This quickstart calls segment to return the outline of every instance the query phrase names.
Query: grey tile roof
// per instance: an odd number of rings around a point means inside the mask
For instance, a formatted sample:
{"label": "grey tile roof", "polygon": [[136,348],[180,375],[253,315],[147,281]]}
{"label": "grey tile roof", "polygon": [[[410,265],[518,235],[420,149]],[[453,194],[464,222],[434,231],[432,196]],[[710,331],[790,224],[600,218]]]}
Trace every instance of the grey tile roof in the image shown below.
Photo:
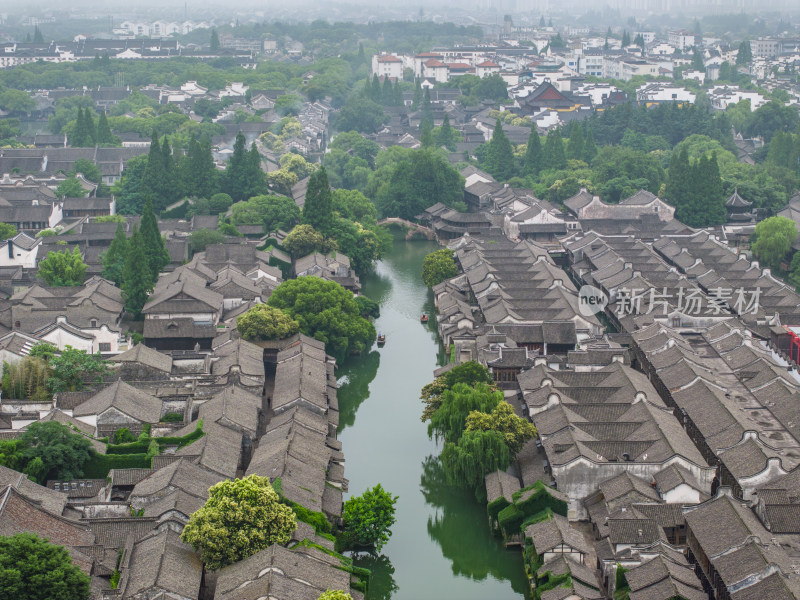
{"label": "grey tile roof", "polygon": [[557,514],[553,514],[549,519],[529,525],[525,530],[525,536],[532,539],[536,553],[540,555],[555,548],[560,545],[564,544],[584,554],[589,552],[590,548],[587,542],[579,531],[572,528],[567,519]]}
{"label": "grey tile roof", "polygon": [[95,394],[88,400],[76,407],[73,414],[77,417],[99,415],[112,408],[117,410],[143,423],[158,423],[162,415],[162,401],[122,381],[118,380]]}
{"label": "grey tile roof", "polygon": [[119,363],[132,362],[139,363],[155,369],[169,373],[172,369],[172,360],[171,356],[164,354],[141,343],[139,343],[132,348],[111,358],[111,362]]}
{"label": "grey tile roof", "polygon": [[337,568],[319,551],[303,552],[290,550],[274,544],[248,558],[220,570],[217,582],[215,600],[247,600],[270,597],[297,600],[315,600],[320,594],[328,589],[350,590],[350,575]]}
{"label": "grey tile roof", "polygon": [[202,577],[203,567],[199,557],[189,546],[180,540],[180,534],[168,529],[139,540],[135,545],[131,554],[126,560],[122,570],[124,574],[120,586],[124,599],[141,597],[145,594],[152,595],[160,593],[165,596],[170,595],[183,598],[198,598]]}

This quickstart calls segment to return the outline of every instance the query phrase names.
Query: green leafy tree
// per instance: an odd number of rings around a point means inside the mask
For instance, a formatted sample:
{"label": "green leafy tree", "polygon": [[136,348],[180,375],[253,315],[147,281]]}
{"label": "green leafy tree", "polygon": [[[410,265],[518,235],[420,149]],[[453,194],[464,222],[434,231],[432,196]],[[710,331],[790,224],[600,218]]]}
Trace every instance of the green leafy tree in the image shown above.
{"label": "green leafy tree", "polygon": [[213,53],[220,49],[220,45],[219,36],[216,28],[212,28],[210,36],[210,49]]}
{"label": "green leafy tree", "polygon": [[18,232],[15,226],[11,224],[5,223],[0,223],[0,240],[6,240],[16,236]]}
{"label": "green leafy tree", "polygon": [[128,248],[128,241],[123,223],[118,223],[115,233],[115,236],[108,250],[102,254],[103,272],[103,277],[114,282],[117,286],[121,286]]}
{"label": "green leafy tree", "polygon": [[265,304],[258,304],[237,318],[237,329],[243,339],[250,341],[262,341],[286,338],[298,332],[299,324],[283,311]]}
{"label": "green leafy tree", "polygon": [[797,238],[798,232],[796,224],[790,219],[779,216],[775,216],[762,221],[756,225],[753,242],[751,248],[755,256],[765,265],[774,269],[778,268],[791,249],[792,245]]}
{"label": "green leafy tree", "polygon": [[39,342],[33,345],[30,350],[28,356],[36,358],[41,358],[48,361],[60,352],[57,346],[48,342]]}
{"label": "green leafy tree", "polygon": [[47,283],[47,285],[59,287],[74,286],[80,285],[83,283],[87,267],[83,260],[79,247],[75,246],[72,252],[65,250],[61,252],[49,251],[47,257],[39,263],[37,275]]}
{"label": "green leafy tree", "polygon": [[70,554],[64,547],[53,544],[32,533],[23,532],[10,536],[0,536],[0,598],[7,600],[88,600],[90,596],[90,577],[73,564]]}
{"label": "green leafy tree", "polygon": [[377,193],[376,204],[383,217],[395,216],[407,219],[412,219],[423,211],[437,202],[452,206],[463,200],[464,179],[440,152],[424,149],[411,152],[406,159],[399,162],[392,167],[389,178]]}
{"label": "green leafy tree", "polygon": [[75,176],[79,173],[83,175],[87,179],[95,183],[100,183],[102,179],[101,172],[95,163],[85,158],[80,158],[73,163],[74,164],[70,175]]}
{"label": "green leafy tree", "polygon": [[484,166],[489,173],[499,180],[506,180],[514,175],[515,167],[515,162],[512,148],[509,140],[502,128],[502,124],[499,118],[496,122],[492,137],[486,150]]}
{"label": "green leafy tree", "polygon": [[536,428],[527,420],[516,415],[512,406],[508,402],[502,401],[489,413],[474,411],[469,414],[466,421],[466,431],[496,431],[502,434],[505,442],[513,456],[520,451],[527,441],[536,435]]}
{"label": "green leafy tree", "polygon": [[422,278],[427,287],[433,287],[446,280],[456,276],[458,273],[458,268],[453,258],[454,254],[452,250],[444,248],[435,251],[427,255],[423,261]]}
{"label": "green leafy tree", "polygon": [[138,229],[134,229],[128,244],[128,251],[123,271],[121,288],[126,310],[136,318],[140,316],[142,310],[153,287],[153,281],[142,236]]}
{"label": "green leafy tree", "polygon": [[149,160],[147,155],[142,155],[129,160],[123,173],[121,180],[114,185],[112,190],[117,200],[117,207],[120,214],[132,215],[141,214],[146,198],[146,187],[144,179]]}
{"label": "green leafy tree", "polygon": [[374,547],[378,552],[388,542],[391,532],[391,528],[395,521],[395,507],[398,497],[392,495],[383,489],[382,485],[378,484],[371,489],[366,490],[361,496],[350,498],[344,503],[342,516],[343,526],[341,545],[348,548]]}
{"label": "green leafy tree", "polygon": [[486,384],[490,388],[494,387],[494,382],[488,369],[476,361],[469,361],[457,365],[422,388],[420,399],[425,405],[421,419],[423,422],[428,421],[441,405],[443,393],[459,383],[465,384],[469,387],[473,387],[480,383]]}
{"label": "green leafy tree", "polygon": [[452,152],[456,152],[456,145],[460,138],[458,133],[450,124],[449,116],[446,113],[443,120],[442,126],[434,130],[435,140],[437,147],[444,147]]}
{"label": "green leafy tree", "polygon": [[341,189],[337,189],[332,192],[332,202],[333,210],[343,218],[366,225],[375,225],[377,218],[377,210],[374,204],[363,194],[357,190]]}
{"label": "green leafy tree", "polygon": [[371,317],[377,319],[380,315],[380,307],[378,303],[362,295],[354,297],[359,308],[359,313],[362,317],[367,318]]}
{"label": "green leafy tree", "polygon": [[235,204],[232,209],[231,222],[236,225],[242,224],[261,225],[265,226],[265,231],[270,232],[279,230],[290,231],[299,219],[300,211],[294,201],[284,196],[260,195],[251,198],[246,201]]}
{"label": "green leafy tree", "polygon": [[142,244],[144,248],[151,277],[151,281],[153,286],[158,279],[159,274],[170,261],[169,255],[164,240],[161,236],[157,221],[150,198],[148,198],[145,203],[144,209],[142,215],[139,233],[142,238]]}
{"label": "green leafy tree", "polygon": [[506,470],[513,460],[513,455],[506,444],[503,436],[500,432],[492,430],[484,431],[467,431],[455,442],[446,442],[440,456],[443,469],[449,484],[454,486],[475,489],[477,494],[484,481],[486,474],[498,470]]}
{"label": "green leafy tree", "polygon": [[284,240],[283,247],[295,258],[300,258],[314,252],[320,252],[325,253],[331,250],[330,242],[325,239],[323,235],[315,230],[311,225],[305,224],[301,224],[293,228]]}
{"label": "green leafy tree", "polygon": [[332,194],[324,166],[312,174],[309,181],[304,205],[302,212],[302,223],[310,225],[321,234],[327,234],[333,226],[333,207]]}
{"label": "green leafy tree", "polygon": [[753,60],[751,46],[749,41],[742,41],[739,46],[735,63],[736,63],[736,66],[745,66],[749,64]]}
{"label": "green leafy tree", "polygon": [[93,450],[88,438],[73,432],[71,428],[56,421],[31,423],[19,439],[23,447],[22,455],[27,464],[38,458],[44,464],[41,468],[43,475],[37,478],[38,483],[43,484],[49,479],[69,480],[81,477],[83,473],[83,467],[91,457]]}
{"label": "green leafy tree", "polygon": [[69,177],[59,184],[56,190],[57,197],[66,198],[79,198],[87,196],[89,192],[83,187],[78,179],[74,175]]}
{"label": "green leafy tree", "polygon": [[300,325],[300,332],[321,341],[326,344],[326,351],[339,359],[351,354],[364,352],[371,347],[376,337],[375,328],[370,322],[361,317],[358,305],[354,299],[353,294],[337,283],[316,277],[302,277],[284,282],[273,292],[268,301],[269,305],[287,312]]}
{"label": "green leafy tree", "polygon": [[48,386],[53,393],[68,391],[80,391],[89,383],[101,383],[104,375],[110,372],[109,362],[103,359],[100,353],[90,354],[83,350],[77,349],[67,345],[59,354],[51,358],[48,363],[51,372],[51,376],[48,381]]}
{"label": "green leafy tree", "polygon": [[192,232],[189,236],[189,243],[193,252],[201,252],[205,250],[208,245],[224,243],[226,235],[219,231],[206,229],[200,229]]}
{"label": "green leafy tree", "polygon": [[369,98],[360,96],[356,94],[350,97],[341,109],[334,119],[333,123],[336,130],[341,131],[355,131],[363,133],[374,133],[380,128],[384,120],[384,112],[381,105]]}
{"label": "green leafy tree", "polygon": [[227,212],[233,203],[233,199],[228,194],[222,193],[218,193],[211,196],[208,200],[209,213],[213,215]]}
{"label": "green leafy tree", "polygon": [[344,591],[340,590],[332,590],[328,589],[319,596],[317,600],[353,600],[352,596],[348,593]]}
{"label": "green leafy tree", "polygon": [[432,414],[428,430],[429,435],[444,439],[447,442],[457,442],[464,432],[468,415],[474,411],[489,413],[503,400],[502,392],[493,389],[485,383],[477,383],[473,388],[463,383],[458,383],[441,393],[441,406]]}
{"label": "green leafy tree", "polygon": [[296,526],[295,516],[291,508],[281,503],[279,497],[270,484],[269,478],[252,475],[243,479],[227,480],[210,487],[208,500],[202,508],[192,514],[181,535],[181,539],[201,554],[201,558],[208,569],[215,570],[242,560],[274,544],[287,544]]}

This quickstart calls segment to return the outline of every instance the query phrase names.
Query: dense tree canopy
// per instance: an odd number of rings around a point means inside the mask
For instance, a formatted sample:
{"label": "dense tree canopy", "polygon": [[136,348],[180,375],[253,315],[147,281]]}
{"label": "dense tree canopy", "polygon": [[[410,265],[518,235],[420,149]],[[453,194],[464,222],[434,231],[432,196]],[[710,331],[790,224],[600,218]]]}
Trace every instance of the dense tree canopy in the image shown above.
{"label": "dense tree canopy", "polygon": [[777,269],[782,261],[786,257],[798,235],[797,227],[794,221],[785,217],[775,216],[762,221],[755,226],[754,241],[751,246],[754,255],[766,266]]}
{"label": "dense tree canopy", "polygon": [[300,332],[326,343],[327,352],[340,359],[354,353],[362,353],[370,348],[376,337],[375,327],[361,316],[358,305],[355,301],[352,293],[337,283],[311,276],[283,282],[273,293],[268,300],[269,305],[283,310],[299,323]]}
{"label": "dense tree canopy", "polygon": [[408,219],[412,219],[423,211],[437,202],[452,206],[463,200],[464,179],[442,154],[435,151],[423,149],[411,152],[406,160],[402,160],[393,167],[387,185],[379,191],[376,201],[379,211],[383,217],[395,216]]}
{"label": "dense tree canopy", "polygon": [[56,421],[32,422],[21,436],[22,454],[26,464],[30,466],[34,461],[40,461],[40,473],[28,473],[43,485],[48,479],[69,480],[83,477],[83,468],[93,453],[91,444],[87,438],[74,432],[67,426]]}
{"label": "dense tree canopy", "polygon": [[88,600],[90,593],[90,577],[73,564],[69,553],[65,548],[48,542],[31,533],[18,533],[12,536],[0,536],[0,597],[4,600]]}
{"label": "dense tree canopy", "polygon": [[298,331],[300,325],[282,310],[265,304],[258,304],[237,318],[237,329],[244,340],[252,341],[260,341],[287,338]]}
{"label": "dense tree canopy", "polygon": [[53,251],[49,251],[46,258],[40,261],[37,275],[45,281],[47,285],[59,287],[70,286],[76,286],[83,283],[87,267],[84,262],[79,248],[75,246],[72,252],[65,250],[61,252]]}
{"label": "dense tree canopy", "polygon": [[323,235],[327,235],[333,226],[333,208],[332,193],[325,168],[321,167],[310,176],[302,212],[302,222],[311,226]]}
{"label": "dense tree canopy", "polygon": [[422,278],[426,286],[433,287],[446,280],[456,276],[458,273],[458,268],[453,258],[454,254],[452,250],[444,248],[435,251],[427,255],[423,261]]}
{"label": "dense tree canopy", "polygon": [[49,359],[48,364],[52,374],[48,381],[48,385],[52,392],[79,391],[83,389],[87,383],[100,383],[104,375],[108,373],[110,369],[107,361],[103,359],[100,353],[91,354],[79,349],[67,345],[61,352]]}
{"label": "dense tree canopy", "polygon": [[382,485],[378,484],[371,489],[366,490],[361,496],[352,497],[344,503],[342,515],[343,526],[341,547],[355,549],[366,547],[373,547],[379,552],[391,536],[391,527],[395,522],[395,507],[398,497],[392,495],[383,489]]}
{"label": "dense tree canopy", "polygon": [[263,225],[267,233],[279,230],[290,231],[300,218],[300,210],[292,199],[284,196],[266,195],[259,195],[233,205],[231,217],[231,223],[235,225],[245,224],[250,225]]}
{"label": "dense tree canopy", "polygon": [[328,252],[331,248],[330,242],[324,238],[322,234],[318,232],[309,224],[301,224],[293,228],[284,240],[283,247],[295,258],[300,258],[314,252],[320,252],[324,253]]}
{"label": "dense tree canopy", "polygon": [[227,480],[210,487],[208,500],[202,508],[192,514],[180,537],[201,554],[201,558],[208,569],[214,570],[244,559],[273,544],[284,544],[288,542],[296,526],[295,516],[291,508],[281,503],[278,495],[273,489],[268,478],[252,475],[243,479]]}

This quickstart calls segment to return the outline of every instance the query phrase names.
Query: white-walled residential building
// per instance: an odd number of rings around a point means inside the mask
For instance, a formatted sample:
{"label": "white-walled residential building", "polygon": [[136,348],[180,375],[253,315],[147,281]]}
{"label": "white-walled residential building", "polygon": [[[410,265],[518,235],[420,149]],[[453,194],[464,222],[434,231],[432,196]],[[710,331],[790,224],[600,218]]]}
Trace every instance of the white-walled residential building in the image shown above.
{"label": "white-walled residential building", "polygon": [[403,60],[391,54],[373,55],[372,64],[372,73],[381,77],[390,77],[401,81],[403,77]]}
{"label": "white-walled residential building", "polygon": [[696,44],[695,33],[685,30],[674,30],[669,32],[668,37],[668,42],[677,49],[683,52],[689,48],[693,48]]}
{"label": "white-walled residential building", "polygon": [[79,327],[70,323],[66,316],[57,317],[56,321],[38,330],[34,334],[42,340],[50,343],[63,350],[68,346],[93,354],[99,352],[104,355],[116,354],[129,349],[129,339],[123,332],[110,329],[107,324],[90,323],[89,326]]}
{"label": "white-walled residential building", "polygon": [[655,56],[670,56],[676,53],[676,47],[666,42],[662,42],[655,45],[648,50],[648,54]]}
{"label": "white-walled residential building", "polygon": [[679,86],[661,83],[648,83],[641,86],[637,89],[637,101],[641,104],[650,104],[668,102],[685,102],[694,103],[697,95],[685,88]]}
{"label": "white-walled residential building", "polygon": [[429,78],[438,83],[443,83],[449,81],[449,68],[446,64],[436,59],[429,59],[422,64],[422,77],[427,79]]}
{"label": "white-walled residential building", "polygon": [[620,67],[619,78],[624,81],[628,81],[636,76],[655,77],[659,75],[659,68],[657,63],[635,58],[626,57],[620,60]]}
{"label": "white-walled residential building", "polygon": [[481,78],[489,76],[496,73],[499,73],[501,68],[499,64],[489,60],[487,60],[480,63],[475,67],[476,70],[475,75]]}
{"label": "white-walled residential building", "polygon": [[707,94],[713,108],[721,110],[726,110],[729,105],[735,104],[743,100],[749,100],[751,104],[751,111],[755,110],[767,102],[766,98],[756,91],[742,90],[735,86],[719,86],[711,89]]}
{"label": "white-walled residential building", "polygon": [[41,238],[34,238],[22,232],[15,236],[4,241],[6,248],[0,251],[0,267],[8,267],[13,266],[32,269],[36,268],[38,251],[41,245]]}
{"label": "white-walled residential building", "polygon": [[637,31],[633,33],[632,40],[641,35],[643,40],[645,44],[651,44],[655,39],[655,31]]}

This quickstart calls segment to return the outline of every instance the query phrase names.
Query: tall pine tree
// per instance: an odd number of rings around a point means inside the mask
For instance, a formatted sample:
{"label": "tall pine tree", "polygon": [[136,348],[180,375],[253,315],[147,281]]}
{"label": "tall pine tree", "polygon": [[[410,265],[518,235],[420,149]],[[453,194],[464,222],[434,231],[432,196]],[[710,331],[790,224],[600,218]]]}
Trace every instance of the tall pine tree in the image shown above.
{"label": "tall pine tree", "polygon": [[543,157],[543,169],[562,169],[566,168],[566,159],[563,142],[560,130],[553,129],[548,132],[544,146]]}
{"label": "tall pine tree", "polygon": [[542,152],[541,141],[536,126],[534,125],[528,140],[527,147],[523,163],[523,174],[530,175],[536,176],[541,171],[542,165]]}
{"label": "tall pine tree", "polygon": [[170,261],[168,253],[166,249],[165,243],[160,233],[156,217],[153,210],[153,205],[151,200],[148,196],[143,211],[141,221],[141,225],[139,233],[143,241],[147,264],[151,276],[150,281],[153,286],[158,279],[159,274]]}
{"label": "tall pine tree", "polygon": [[104,278],[114,282],[117,286],[121,285],[128,249],[128,241],[123,223],[118,223],[116,229],[115,236],[108,250],[102,256],[103,269],[102,274]]}
{"label": "tall pine tree", "polygon": [[261,165],[261,156],[254,141],[251,146],[247,156],[247,162],[246,179],[247,183],[246,192],[246,199],[267,193],[267,188],[266,177]]}
{"label": "tall pine tree", "polygon": [[88,106],[85,109],[84,123],[85,123],[88,146],[94,146],[97,141],[97,135],[96,126]]}
{"label": "tall pine tree", "polygon": [[511,145],[502,127],[501,121],[498,119],[486,152],[485,167],[487,171],[499,180],[506,180],[514,175],[515,168],[515,164],[513,152]]}
{"label": "tall pine tree", "polygon": [[445,114],[442,125],[438,130],[436,136],[436,140],[435,142],[438,147],[444,147],[452,152],[456,151],[457,134],[450,125],[449,115]]}
{"label": "tall pine tree", "polygon": [[151,274],[145,252],[144,243],[140,232],[135,228],[129,242],[122,279],[121,288],[125,309],[136,318],[140,317],[142,309],[147,301],[148,295],[152,289]]}
{"label": "tall pine tree", "polygon": [[576,121],[574,120],[570,133],[567,149],[567,159],[582,160],[583,158],[584,148],[583,127]]}
{"label": "tall pine tree", "polygon": [[676,207],[676,217],[683,222],[689,207],[694,201],[693,192],[692,169],[689,160],[687,147],[685,147],[679,152],[673,152],[670,161],[666,186],[665,191],[665,196],[667,201]]}
{"label": "tall pine tree", "polygon": [[241,131],[237,134],[234,145],[233,152],[230,158],[225,173],[225,179],[224,192],[229,194],[235,202],[247,199],[246,195],[248,188],[247,176],[248,168],[247,151],[245,147],[246,139]]}
{"label": "tall pine tree", "polygon": [[152,134],[147,163],[142,180],[143,189],[145,196],[156,199],[154,204],[158,206],[165,207],[168,203],[166,199],[171,190],[169,190],[170,182],[164,161],[161,143],[160,143],[157,131],[154,130]]}
{"label": "tall pine tree", "polygon": [[105,111],[101,112],[97,126],[97,136],[96,143],[99,145],[110,145],[115,144],[116,141],[114,136],[111,131]]}
{"label": "tall pine tree", "polygon": [[76,120],[70,140],[70,145],[73,147],[87,147],[87,133],[83,110],[78,108]]}
{"label": "tall pine tree", "polygon": [[333,226],[333,209],[331,189],[324,166],[322,166],[310,176],[305,202],[302,212],[302,223],[311,225],[317,231],[327,236]]}
{"label": "tall pine tree", "polygon": [[584,135],[583,154],[582,160],[590,165],[594,159],[597,153],[597,148],[595,144],[592,131],[591,126],[587,125]]}

